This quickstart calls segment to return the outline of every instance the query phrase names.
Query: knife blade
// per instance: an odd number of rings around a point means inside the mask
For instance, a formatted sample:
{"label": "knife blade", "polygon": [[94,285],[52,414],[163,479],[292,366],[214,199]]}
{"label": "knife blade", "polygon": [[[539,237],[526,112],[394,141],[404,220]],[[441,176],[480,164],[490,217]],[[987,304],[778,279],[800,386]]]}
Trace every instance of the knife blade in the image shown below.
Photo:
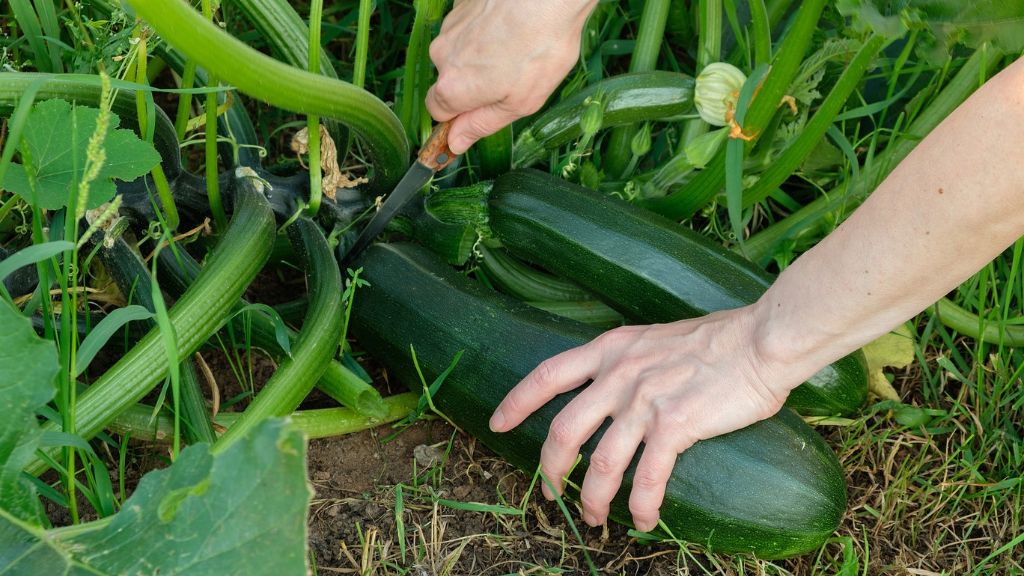
{"label": "knife blade", "polygon": [[457,157],[448,146],[449,121],[437,125],[419,151],[417,158],[369,222],[360,233],[352,246],[342,259],[340,267],[343,272],[361,252],[366,249],[394,216],[433,176],[437,172],[450,164]]}

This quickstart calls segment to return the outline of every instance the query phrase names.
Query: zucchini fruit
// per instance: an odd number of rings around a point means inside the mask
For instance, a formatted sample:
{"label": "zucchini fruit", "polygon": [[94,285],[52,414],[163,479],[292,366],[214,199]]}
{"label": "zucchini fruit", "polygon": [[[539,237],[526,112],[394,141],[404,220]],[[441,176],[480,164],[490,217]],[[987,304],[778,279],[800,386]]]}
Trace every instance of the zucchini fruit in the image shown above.
{"label": "zucchini fruit", "polygon": [[[739,307],[753,303],[770,287],[772,276],[749,261],[670,220],[599,193],[535,170],[517,170],[497,178],[491,191],[487,223],[492,234],[512,253],[585,287],[634,322],[661,323],[700,316],[719,310]],[[856,352],[831,364],[791,392],[786,405],[805,415],[853,414],[865,402],[867,394],[867,372],[862,353]]]}
{"label": "zucchini fruit", "polygon": [[[434,404],[463,429],[523,471],[534,472],[551,419],[576,395],[576,390],[557,396],[510,433],[496,434],[489,430],[488,418],[508,391],[542,360],[595,338],[601,330],[560,318],[493,291],[451,269],[440,258],[419,246],[378,244],[370,247],[358,263],[369,286],[361,289],[353,307],[352,328],[360,343],[387,364],[389,370],[414,391],[422,388],[409,350],[413,349],[427,383],[438,377],[462,350],[463,355],[433,398]],[[824,543],[838,526],[846,507],[845,477],[835,456],[820,436],[787,408],[775,416],[730,434],[699,442],[679,456],[661,510],[662,520],[675,537],[704,544],[715,551],[752,554],[764,558],[779,558],[810,552]],[[628,500],[636,459],[624,476],[622,487],[612,503],[611,519],[629,524]],[[604,427],[582,447],[583,458],[572,477],[579,484]]]}
{"label": "zucchini fruit", "polygon": [[681,116],[690,112],[693,106],[694,78],[684,74],[664,71],[653,71],[622,74],[602,80],[579,91],[549,108],[533,120],[516,140],[513,155],[513,166],[526,167],[543,160],[549,152],[580,137],[582,133],[581,122],[587,99],[599,98],[603,111],[601,126],[605,128],[657,120],[663,120]]}

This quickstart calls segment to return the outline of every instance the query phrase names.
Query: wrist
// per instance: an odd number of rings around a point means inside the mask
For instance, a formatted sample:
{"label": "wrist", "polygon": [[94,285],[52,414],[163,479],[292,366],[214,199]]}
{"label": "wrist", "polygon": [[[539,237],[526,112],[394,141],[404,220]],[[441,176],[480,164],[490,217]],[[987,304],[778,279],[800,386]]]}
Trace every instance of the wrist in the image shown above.
{"label": "wrist", "polygon": [[799,308],[787,299],[781,298],[770,288],[759,300],[750,306],[751,336],[755,358],[768,374],[767,383],[784,396],[811,376],[824,366],[842,356],[831,351],[828,344],[832,340],[819,332],[819,326],[802,326]]}

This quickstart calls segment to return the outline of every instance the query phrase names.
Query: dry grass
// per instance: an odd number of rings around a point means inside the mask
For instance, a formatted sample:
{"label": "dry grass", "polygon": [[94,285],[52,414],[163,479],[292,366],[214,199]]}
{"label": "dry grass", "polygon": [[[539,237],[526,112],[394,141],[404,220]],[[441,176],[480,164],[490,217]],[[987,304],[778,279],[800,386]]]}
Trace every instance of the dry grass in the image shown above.
{"label": "dry grass", "polygon": [[[867,414],[848,426],[819,428],[837,452],[847,474],[850,506],[834,540],[814,555],[774,562],[707,554],[695,546],[641,545],[617,525],[596,530],[576,523],[584,541],[577,540],[570,524],[557,506],[530,492],[531,477],[514,469],[462,434],[451,435],[447,423],[433,422],[416,425],[431,428],[447,458],[413,467],[415,441],[404,447],[407,475],[392,483],[383,482],[357,496],[335,496],[337,491],[319,485],[313,515],[314,532],[320,530],[317,571],[323,574],[412,575],[587,574],[589,555],[599,574],[630,575],[909,575],[914,576],[983,574],[996,576],[1024,574],[1024,546],[1007,547],[1022,535],[1021,473],[1000,466],[1008,450],[1021,450],[985,435],[983,420],[992,417],[964,408],[972,403],[965,386],[945,377],[939,384],[952,394],[943,405],[950,416],[934,419],[927,429],[903,427],[885,410]],[[920,400],[923,375],[912,368],[894,383],[907,401]],[[521,508],[523,515],[455,509],[438,500]],[[336,527],[345,522],[358,523],[361,528],[346,535]],[[333,524],[317,521],[331,508],[339,510]],[[324,561],[324,546],[334,546],[333,561]],[[400,484],[402,496],[399,515],[395,491]],[[578,522],[578,510],[570,504],[571,521]]]}

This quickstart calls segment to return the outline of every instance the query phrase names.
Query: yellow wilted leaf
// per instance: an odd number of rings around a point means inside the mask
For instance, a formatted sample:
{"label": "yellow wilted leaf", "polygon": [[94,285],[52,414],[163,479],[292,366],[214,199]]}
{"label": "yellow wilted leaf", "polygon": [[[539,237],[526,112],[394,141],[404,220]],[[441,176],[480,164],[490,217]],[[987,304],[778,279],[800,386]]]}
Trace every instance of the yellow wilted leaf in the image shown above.
{"label": "yellow wilted leaf", "polygon": [[914,359],[914,336],[907,324],[900,327],[863,347],[863,351],[868,365],[869,381],[869,392],[883,399],[897,401],[901,400],[897,392],[889,382],[882,370],[887,367],[896,368],[906,368]]}

